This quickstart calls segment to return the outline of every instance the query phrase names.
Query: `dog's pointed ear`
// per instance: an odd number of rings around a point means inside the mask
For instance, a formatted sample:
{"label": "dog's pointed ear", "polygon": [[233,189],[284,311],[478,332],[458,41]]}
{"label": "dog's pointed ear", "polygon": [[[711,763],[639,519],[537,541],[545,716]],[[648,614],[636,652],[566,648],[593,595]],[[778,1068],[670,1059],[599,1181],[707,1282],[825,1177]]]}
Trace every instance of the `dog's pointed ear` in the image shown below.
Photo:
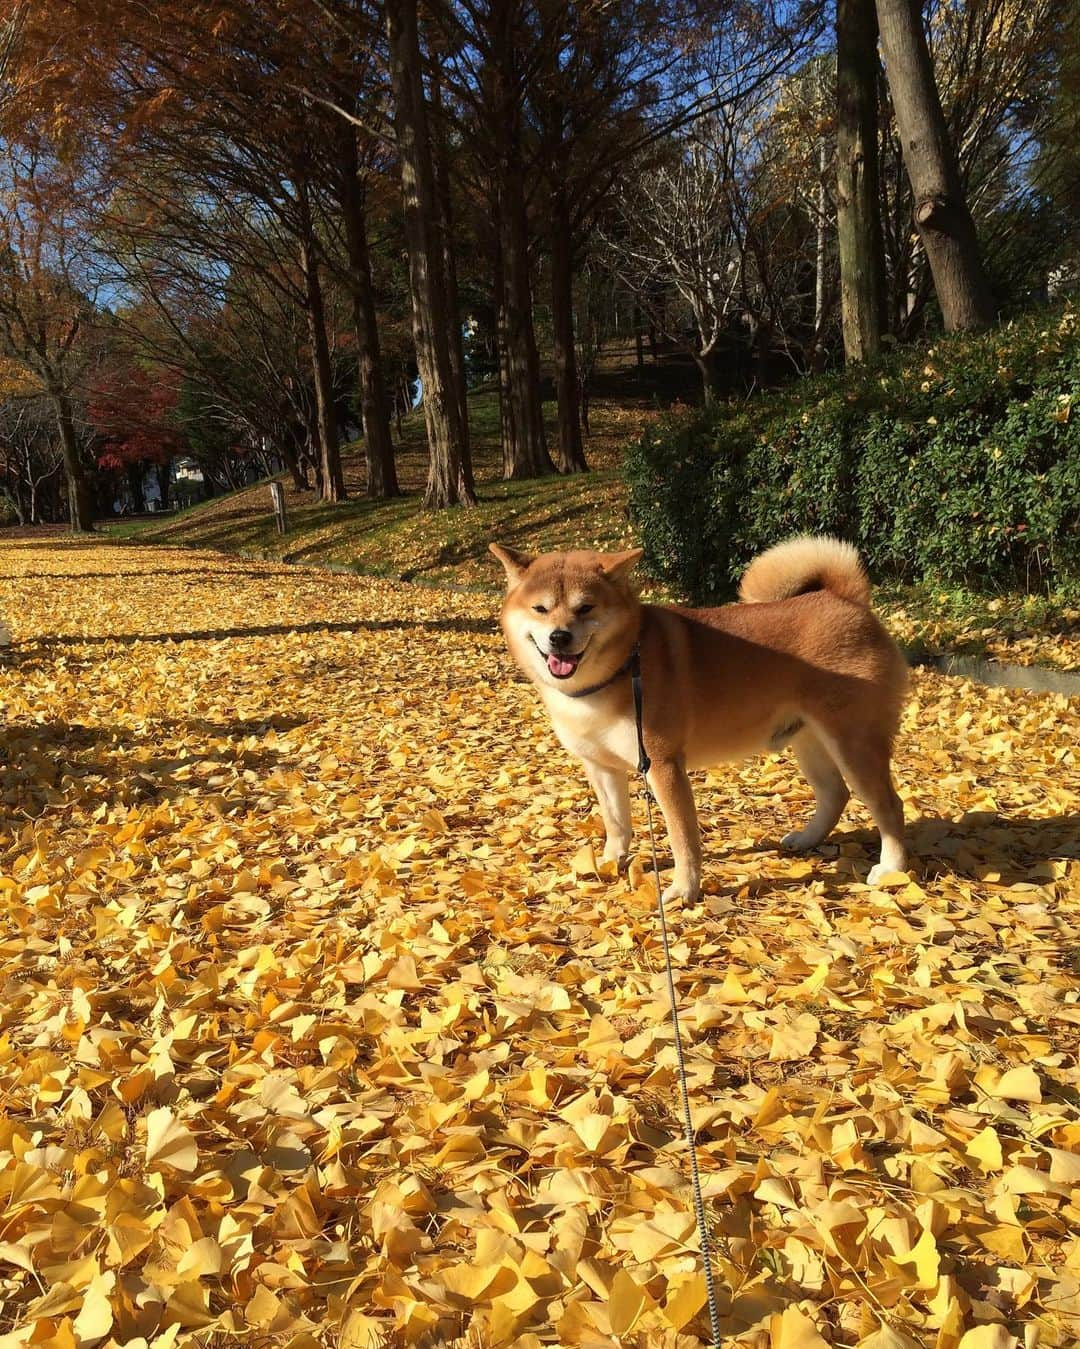
{"label": "dog's pointed ear", "polygon": [[534,559],[524,552],[503,546],[497,543],[491,543],[488,550],[496,557],[503,566],[506,573],[508,589],[512,589],[520,580]]}
{"label": "dog's pointed ear", "polygon": [[620,553],[600,555],[600,571],[607,579],[617,582],[624,580],[643,555],[644,551],[641,547]]}

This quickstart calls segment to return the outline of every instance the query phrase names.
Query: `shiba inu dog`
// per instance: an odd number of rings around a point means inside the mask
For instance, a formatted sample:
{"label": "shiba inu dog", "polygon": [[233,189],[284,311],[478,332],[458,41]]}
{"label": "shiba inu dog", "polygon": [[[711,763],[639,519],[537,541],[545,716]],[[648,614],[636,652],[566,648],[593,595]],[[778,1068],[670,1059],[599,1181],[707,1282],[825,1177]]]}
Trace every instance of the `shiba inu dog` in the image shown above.
{"label": "shiba inu dog", "polygon": [[835,826],[853,789],[867,806],[881,835],[880,857],[867,882],[906,867],[902,806],[891,779],[890,756],[908,680],[904,658],[870,608],[870,585],[854,547],[832,538],[801,536],[780,544],[754,559],[742,578],[739,603],[700,609],[641,604],[628,581],[642,549],[613,555],[571,551],[533,557],[495,543],[489,546],[506,571],[508,588],[499,620],[513,657],[540,693],[561,744],[581,760],[598,800],[607,835],[603,857],[625,867],[631,842],[629,778],[639,758],[630,674],[633,652],[639,651],[644,697],[643,738],[651,763],[647,780],[667,823],[675,870],[663,899],[696,898],[701,888],[701,840],[688,771],[790,744],[817,797],[813,819],[781,840],[784,848],[802,851],[818,846]]}

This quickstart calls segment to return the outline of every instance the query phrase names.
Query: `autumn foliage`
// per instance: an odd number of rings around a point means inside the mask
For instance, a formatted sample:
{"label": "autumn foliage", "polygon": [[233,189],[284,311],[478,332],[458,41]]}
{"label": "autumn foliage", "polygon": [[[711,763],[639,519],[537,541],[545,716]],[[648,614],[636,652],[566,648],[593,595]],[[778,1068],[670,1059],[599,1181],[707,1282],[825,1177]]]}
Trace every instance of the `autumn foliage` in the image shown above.
{"label": "autumn foliage", "polygon": [[[623,881],[596,866],[600,829],[586,784],[558,747],[531,691],[516,681],[492,621],[498,599],[375,582],[166,549],[3,547],[0,612],[11,616],[14,644],[0,663],[4,707],[0,863],[0,1100],[0,1329],[12,1345],[413,1344],[697,1346],[706,1334],[651,877],[640,854]],[[696,786],[706,846],[706,897],[670,914],[695,1122],[715,1243],[725,1343],[745,1349],[1069,1347],[1080,1332],[1080,1026],[1077,705],[1059,696],[1016,694],[917,672],[896,760],[915,855],[911,879],[876,890],[862,884],[875,835],[856,810],[821,856],[792,860],[774,843],[812,803],[791,762],[774,756],[704,774]]]}
{"label": "autumn foliage", "polygon": [[184,438],[176,423],[178,381],[174,372],[149,372],[135,363],[111,365],[95,382],[88,399],[87,411],[98,440],[98,466],[105,469],[119,469],[134,465],[162,464],[183,450]]}

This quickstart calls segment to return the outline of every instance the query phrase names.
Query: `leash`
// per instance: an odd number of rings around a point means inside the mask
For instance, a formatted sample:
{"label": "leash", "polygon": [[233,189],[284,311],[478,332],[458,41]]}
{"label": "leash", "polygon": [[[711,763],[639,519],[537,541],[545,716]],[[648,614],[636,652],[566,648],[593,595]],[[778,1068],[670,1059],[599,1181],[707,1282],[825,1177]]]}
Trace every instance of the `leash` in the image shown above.
{"label": "leash", "polygon": [[713,1274],[711,1246],[702,1194],[682,1039],[677,1007],[677,998],[667,923],[660,885],[656,843],[651,806],[653,797],[646,776],[652,764],[645,747],[643,735],[643,701],[641,667],[639,646],[635,644],[629,661],[634,707],[638,753],[637,767],[644,789],[658,908],[684,1119],[684,1134],[690,1161],[693,1200],[699,1236],[713,1347],[722,1349],[719,1311]]}

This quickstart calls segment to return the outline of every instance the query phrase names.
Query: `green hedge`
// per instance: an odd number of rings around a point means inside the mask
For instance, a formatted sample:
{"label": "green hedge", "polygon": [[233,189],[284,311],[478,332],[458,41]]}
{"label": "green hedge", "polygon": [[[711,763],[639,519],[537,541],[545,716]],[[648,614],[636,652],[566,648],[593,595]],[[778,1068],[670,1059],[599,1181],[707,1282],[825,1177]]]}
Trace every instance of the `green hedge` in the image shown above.
{"label": "green hedge", "polygon": [[626,464],[631,506],[651,571],[697,602],[724,597],[753,555],[796,532],[829,532],[857,543],[876,577],[907,581],[934,579],[983,590],[1080,586],[1080,317],[1072,309],[1034,315],[983,335],[943,338],[930,347],[901,349],[875,365],[803,380],[777,393],[663,418],[628,449]]}

